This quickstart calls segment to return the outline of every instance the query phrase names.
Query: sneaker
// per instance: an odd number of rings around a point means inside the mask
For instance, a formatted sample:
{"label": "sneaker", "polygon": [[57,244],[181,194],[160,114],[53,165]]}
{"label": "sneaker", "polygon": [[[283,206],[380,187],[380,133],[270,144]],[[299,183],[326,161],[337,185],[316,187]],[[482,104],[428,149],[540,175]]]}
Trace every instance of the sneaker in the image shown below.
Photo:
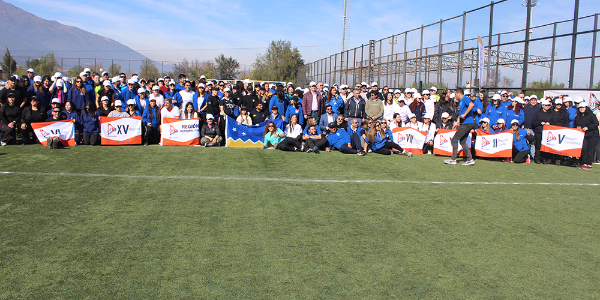
{"label": "sneaker", "polygon": [[578,169],[584,169],[584,165],[580,165],[579,167],[578,165]]}
{"label": "sneaker", "polygon": [[304,144],[302,144],[300,150],[302,152],[306,151],[305,150],[305,148]]}
{"label": "sneaker", "polygon": [[320,152],[319,148],[316,146],[311,150],[315,153],[317,154],[321,153]]}
{"label": "sneaker", "polygon": [[392,150],[392,154],[403,154],[399,152],[401,151],[396,150]]}
{"label": "sneaker", "polygon": [[510,158],[508,158],[503,161],[506,163],[511,163],[512,161],[512,159]]}
{"label": "sneaker", "polygon": [[58,149],[58,147],[60,143],[60,142],[59,138],[54,138],[53,141],[52,145],[52,149]]}
{"label": "sneaker", "polygon": [[474,165],[475,163],[476,162],[472,159],[471,159],[469,160],[468,160],[462,163],[462,165],[466,165],[464,166],[470,165]]}
{"label": "sneaker", "polygon": [[581,169],[586,170],[591,170],[593,169],[592,165],[583,165],[583,168]]}
{"label": "sneaker", "polygon": [[561,164],[560,160],[556,160],[555,162],[555,166],[556,165],[560,166]]}
{"label": "sneaker", "polygon": [[361,150],[356,153],[360,156],[365,156],[366,154],[367,153],[362,150]]}
{"label": "sneaker", "polygon": [[526,161],[527,164],[531,163],[530,155],[528,155]]}
{"label": "sneaker", "polygon": [[428,150],[427,155],[432,155],[432,151],[430,150]]}
{"label": "sneaker", "polygon": [[457,161],[453,159],[447,159],[443,161],[445,162],[443,163],[451,165],[456,165],[457,163]]}
{"label": "sneaker", "polygon": [[541,163],[540,159],[536,158],[534,160],[535,164],[540,164]]}
{"label": "sneaker", "polygon": [[368,153],[371,153],[372,151],[372,149],[368,149]]}
{"label": "sneaker", "polygon": [[594,164],[600,164],[600,160],[597,160],[592,163]]}
{"label": "sneaker", "polygon": [[[46,147],[49,148],[53,148],[52,142],[53,144],[53,139],[50,137],[47,138],[47,143]],[[3,143],[2,141],[3,146],[5,145],[4,141]]]}
{"label": "sneaker", "polygon": [[412,157],[412,153],[406,150],[405,150],[401,153],[408,157]]}
{"label": "sneaker", "polygon": [[308,148],[308,150],[307,148],[305,152],[308,153],[313,152],[313,149],[312,148]]}

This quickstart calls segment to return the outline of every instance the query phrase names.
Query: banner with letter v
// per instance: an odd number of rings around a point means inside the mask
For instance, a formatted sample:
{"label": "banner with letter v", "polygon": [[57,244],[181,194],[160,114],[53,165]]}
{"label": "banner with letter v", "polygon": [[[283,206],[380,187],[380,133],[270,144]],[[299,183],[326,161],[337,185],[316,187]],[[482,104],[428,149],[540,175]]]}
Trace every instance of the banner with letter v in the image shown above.
{"label": "banner with letter v", "polygon": [[561,155],[575,157],[580,157],[585,133],[580,129],[548,125],[544,125],[542,133],[541,151]]}
{"label": "banner with letter v", "polygon": [[52,137],[58,137],[61,143],[65,146],[76,146],[76,142],[74,136],[74,120],[72,119],[70,120],[47,122],[31,123],[31,126],[36,136],[41,144],[45,147],[47,142],[47,138]]}
{"label": "banner with letter v", "polygon": [[142,117],[100,117],[101,133],[101,145],[139,145],[142,141]]}

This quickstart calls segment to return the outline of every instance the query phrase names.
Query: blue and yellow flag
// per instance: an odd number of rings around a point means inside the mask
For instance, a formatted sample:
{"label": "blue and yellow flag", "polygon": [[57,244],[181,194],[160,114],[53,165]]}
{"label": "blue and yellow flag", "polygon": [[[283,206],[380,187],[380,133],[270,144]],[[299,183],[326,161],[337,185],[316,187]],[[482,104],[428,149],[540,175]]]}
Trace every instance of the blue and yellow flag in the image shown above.
{"label": "blue and yellow flag", "polygon": [[[267,123],[271,120],[267,120],[257,125],[244,125],[239,123],[231,117],[227,117],[226,128],[226,147],[263,147],[263,134]],[[277,119],[273,121],[278,128],[283,128],[283,119]]]}

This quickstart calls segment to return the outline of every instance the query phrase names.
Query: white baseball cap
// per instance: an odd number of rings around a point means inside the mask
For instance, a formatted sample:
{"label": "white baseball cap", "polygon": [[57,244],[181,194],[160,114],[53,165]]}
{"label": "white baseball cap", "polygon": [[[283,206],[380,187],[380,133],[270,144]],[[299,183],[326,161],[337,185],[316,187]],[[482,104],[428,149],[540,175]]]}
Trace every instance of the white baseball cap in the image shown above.
{"label": "white baseball cap", "polygon": [[101,75],[102,76],[109,74],[107,71],[103,71]]}
{"label": "white baseball cap", "polygon": [[118,106],[122,107],[123,105],[122,106],[122,101],[120,100],[116,100],[114,104],[115,107],[119,107]]}
{"label": "white baseball cap", "polygon": [[423,96],[419,93],[415,93],[414,96],[414,98],[423,98]]}
{"label": "white baseball cap", "polygon": [[416,115],[413,113],[409,113],[408,116],[409,120],[411,118],[416,118]]}
{"label": "white baseball cap", "polygon": [[412,89],[410,88],[406,88],[405,91],[405,93],[412,93]]}
{"label": "white baseball cap", "polygon": [[139,88],[137,91],[138,94],[143,93],[147,92],[146,91],[145,88]]}
{"label": "white baseball cap", "polygon": [[108,80],[104,80],[103,82],[103,86],[111,86],[111,82]]}
{"label": "white baseball cap", "polygon": [[452,98],[456,98],[455,93],[451,93],[449,96],[449,98],[454,99]]}
{"label": "white baseball cap", "polygon": [[51,103],[60,103],[60,100],[57,98],[53,98],[51,101]]}
{"label": "white baseball cap", "polygon": [[505,120],[502,118],[500,118],[497,120],[497,124],[505,124]]}
{"label": "white baseball cap", "polygon": [[20,78],[18,75],[14,74],[13,73],[12,77],[15,77],[16,80],[19,80]]}
{"label": "white baseball cap", "polygon": [[361,85],[362,86],[367,86],[367,83],[366,82],[362,82]]}
{"label": "white baseball cap", "polygon": [[584,101],[578,104],[580,105],[578,106],[579,108],[584,107],[588,107],[588,106],[587,102]]}
{"label": "white baseball cap", "polygon": [[394,91],[394,94],[399,94],[397,93],[402,94],[401,90],[397,89]]}
{"label": "white baseball cap", "polygon": [[511,125],[515,123],[519,124],[519,121],[517,119],[513,119],[510,124],[511,124]]}
{"label": "white baseball cap", "polygon": [[157,86],[153,86],[152,90],[155,91],[155,90],[159,90],[161,89]]}
{"label": "white baseball cap", "polygon": [[377,82],[372,82],[371,86],[378,86]]}
{"label": "white baseball cap", "polygon": [[340,86],[340,89],[345,89],[349,88],[349,86],[345,84],[344,84]]}
{"label": "white baseball cap", "polygon": [[230,92],[231,91],[230,88],[226,88],[222,91],[225,92]]}
{"label": "white baseball cap", "polygon": [[129,84],[135,84],[135,80],[131,79],[130,79],[126,82]]}
{"label": "white baseball cap", "polygon": [[201,75],[200,78],[201,79],[206,79],[206,76],[205,75]]}
{"label": "white baseball cap", "polygon": [[443,112],[441,116],[441,118],[449,118],[449,113],[445,112]]}
{"label": "white baseball cap", "polygon": [[316,82],[312,81],[309,83],[309,87],[312,86],[316,86]]}
{"label": "white baseball cap", "polygon": [[120,78],[118,77],[113,77],[111,81],[113,83],[119,82],[120,80]]}
{"label": "white baseball cap", "polygon": [[56,82],[56,86],[61,87],[64,85],[64,81],[62,79],[58,79]]}
{"label": "white baseball cap", "polygon": [[551,105],[551,104],[548,100],[544,99],[540,101],[541,105]]}
{"label": "white baseball cap", "polygon": [[33,81],[36,82],[42,82],[42,77],[38,75],[34,77]]}
{"label": "white baseball cap", "polygon": [[501,98],[499,94],[494,94],[492,98],[492,100],[501,100]]}
{"label": "white baseball cap", "polygon": [[79,73],[79,76],[83,76],[88,74],[87,73],[82,71],[82,72]]}
{"label": "white baseball cap", "polygon": [[554,103],[557,104],[561,104],[562,106],[563,102],[562,99],[558,98],[556,99],[555,99]]}
{"label": "white baseball cap", "polygon": [[521,104],[525,104],[525,103],[523,99],[519,97],[516,97],[512,99],[512,101],[516,101],[516,102]]}
{"label": "white baseball cap", "polygon": [[574,103],[580,103],[584,101],[582,97],[580,96],[579,96],[575,98]]}
{"label": "white baseball cap", "polygon": [[[292,82],[288,82],[287,85],[289,86],[294,84]],[[248,82],[250,81],[246,82],[246,83],[250,83]]]}
{"label": "white baseball cap", "polygon": [[26,72],[35,73],[34,69],[30,68],[29,69],[28,68]]}
{"label": "white baseball cap", "polygon": [[131,99],[127,100],[127,105],[136,105],[136,103],[134,99]]}
{"label": "white baseball cap", "polygon": [[209,119],[213,119],[214,121],[214,116],[211,114],[207,114],[206,117],[207,121]]}
{"label": "white baseball cap", "polygon": [[503,95],[504,94],[508,94],[508,92],[507,91],[503,91],[499,94]]}
{"label": "white baseball cap", "polygon": [[109,101],[109,97],[106,96],[102,96],[104,97],[101,97],[101,101]]}
{"label": "white baseball cap", "polygon": [[199,83],[197,86],[197,88],[201,88],[199,87],[205,88],[205,84],[203,83]]}
{"label": "white baseball cap", "polygon": [[163,81],[164,83],[164,78],[159,78],[158,77],[157,82]]}
{"label": "white baseball cap", "polygon": [[486,117],[485,117],[481,119],[480,118],[479,123],[485,122],[488,123],[490,122],[488,118]]}
{"label": "white baseball cap", "polygon": [[174,81],[170,81],[169,84],[170,85],[174,85],[175,86],[176,85]]}
{"label": "white baseball cap", "polygon": [[529,99],[534,98],[538,99],[538,96],[534,94],[529,97],[531,98]]}
{"label": "white baseball cap", "polygon": [[437,91],[438,89],[434,86],[433,86],[429,89],[432,90]]}
{"label": "white baseball cap", "polygon": [[90,68],[86,68],[82,71],[87,73],[89,73],[87,72],[91,73],[91,69]]}
{"label": "white baseball cap", "polygon": [[424,95],[430,95],[430,91],[426,89],[427,90],[425,90],[421,93]]}
{"label": "white baseball cap", "polygon": [[430,119],[430,121],[433,117],[433,114],[429,113],[427,113],[422,117],[425,119]]}

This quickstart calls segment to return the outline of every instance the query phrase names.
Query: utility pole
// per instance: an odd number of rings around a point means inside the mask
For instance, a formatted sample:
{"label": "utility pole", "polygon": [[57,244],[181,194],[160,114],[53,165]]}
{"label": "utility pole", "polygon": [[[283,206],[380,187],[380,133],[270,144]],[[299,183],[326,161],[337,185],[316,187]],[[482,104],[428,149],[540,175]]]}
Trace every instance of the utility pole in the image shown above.
{"label": "utility pole", "polygon": [[527,7],[527,15],[526,34],[524,54],[523,68],[522,81],[521,88],[523,89],[527,88],[529,70],[528,69],[529,58],[530,42],[531,36],[532,30],[531,32],[532,16],[532,8],[541,4],[536,0],[522,0],[525,2],[523,6]]}
{"label": "utility pole", "polygon": [[343,23],[342,43],[341,60],[340,69],[344,70],[344,57],[343,52],[347,50],[349,45],[350,23],[351,4],[351,0],[344,0]]}

